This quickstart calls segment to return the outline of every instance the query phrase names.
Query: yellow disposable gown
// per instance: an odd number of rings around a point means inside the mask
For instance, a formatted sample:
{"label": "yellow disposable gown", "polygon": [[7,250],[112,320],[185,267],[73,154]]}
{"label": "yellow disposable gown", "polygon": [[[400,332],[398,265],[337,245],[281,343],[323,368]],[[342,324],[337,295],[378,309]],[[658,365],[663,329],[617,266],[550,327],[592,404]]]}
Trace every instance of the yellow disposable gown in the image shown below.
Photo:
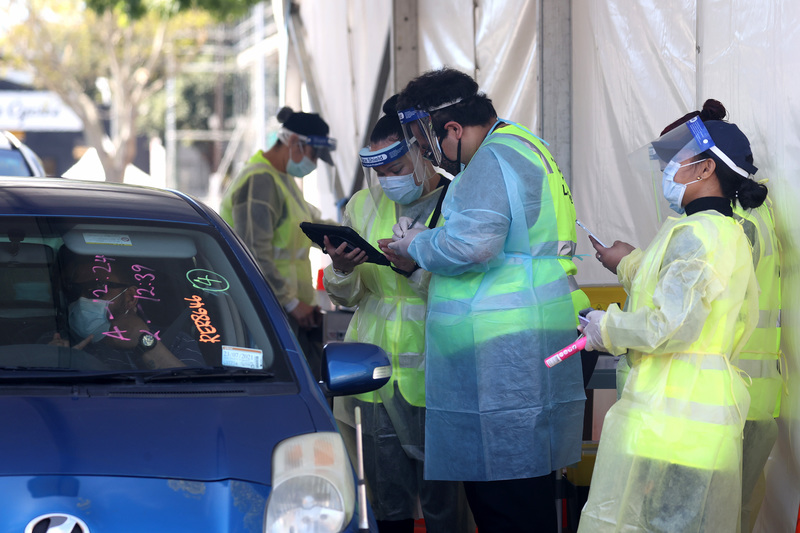
{"label": "yellow disposable gown", "polygon": [[625,313],[613,304],[600,324],[605,346],[615,355],[627,351],[631,369],[619,401],[611,407],[605,419],[589,496],[580,519],[579,533],[648,531],[681,533],[738,531],[741,500],[742,430],[749,405],[747,386],[732,364],[756,325],[758,317],[758,291],[749,244],[740,226],[731,218],[709,209],[683,218],[668,218],[648,249],[639,256],[626,285],[630,300]]}

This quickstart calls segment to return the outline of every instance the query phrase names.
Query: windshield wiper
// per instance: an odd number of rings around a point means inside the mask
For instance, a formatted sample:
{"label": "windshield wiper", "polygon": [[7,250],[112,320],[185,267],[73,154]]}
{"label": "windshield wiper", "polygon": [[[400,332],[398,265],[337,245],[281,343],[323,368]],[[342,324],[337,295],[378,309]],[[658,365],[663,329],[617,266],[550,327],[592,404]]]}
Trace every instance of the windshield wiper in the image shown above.
{"label": "windshield wiper", "polygon": [[90,371],[72,368],[54,367],[30,367],[17,366],[13,367],[0,367],[0,381],[37,381],[44,382],[63,381],[72,383],[80,382],[110,380],[115,381],[136,381],[141,379],[141,374],[134,371]]}
{"label": "windshield wiper", "polygon": [[38,372],[42,371],[47,372],[77,372],[78,370],[73,368],[55,367],[26,366],[25,366],[4,366],[0,368],[0,372],[26,372],[24,371]]}
{"label": "windshield wiper", "polygon": [[89,371],[71,368],[49,367],[31,367],[15,366],[13,367],[0,367],[0,381],[10,381],[69,382],[73,383],[100,382],[105,381],[145,383],[157,381],[206,380],[224,378],[240,380],[261,380],[274,378],[275,374],[267,371],[242,368],[216,367],[185,367],[151,371],[145,370],[101,371]]}
{"label": "windshield wiper", "polygon": [[194,380],[203,379],[230,378],[256,380],[269,379],[276,377],[274,373],[261,370],[256,370],[244,368],[216,367],[184,367],[180,368],[171,368],[156,372],[142,377],[143,382],[176,380],[189,379]]}

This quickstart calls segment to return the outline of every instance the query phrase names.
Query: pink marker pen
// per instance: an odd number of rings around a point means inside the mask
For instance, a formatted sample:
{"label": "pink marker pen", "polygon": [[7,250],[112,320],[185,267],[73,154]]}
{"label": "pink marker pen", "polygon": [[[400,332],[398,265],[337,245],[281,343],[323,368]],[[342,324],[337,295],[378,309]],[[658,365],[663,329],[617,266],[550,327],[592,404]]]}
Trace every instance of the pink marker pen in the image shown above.
{"label": "pink marker pen", "polygon": [[587,340],[585,336],[581,335],[575,342],[562,349],[543,360],[547,367],[551,368],[565,359],[582,350],[585,346]]}

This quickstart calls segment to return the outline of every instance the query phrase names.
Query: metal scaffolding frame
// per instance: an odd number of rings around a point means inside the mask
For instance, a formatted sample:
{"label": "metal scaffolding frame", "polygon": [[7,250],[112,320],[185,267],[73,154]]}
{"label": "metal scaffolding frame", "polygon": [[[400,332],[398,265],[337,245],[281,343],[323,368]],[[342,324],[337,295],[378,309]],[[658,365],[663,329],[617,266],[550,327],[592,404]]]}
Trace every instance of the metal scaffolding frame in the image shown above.
{"label": "metal scaffolding frame", "polygon": [[[269,81],[277,79],[277,57],[279,46],[279,34],[270,3],[262,2],[252,7],[248,16],[232,24],[222,24],[210,29],[208,40],[197,55],[189,59],[180,57],[178,46],[171,47],[170,72],[166,85],[166,183],[168,187],[176,188],[178,171],[177,165],[179,142],[213,142],[211,174],[208,178],[207,196],[203,200],[216,208],[226,176],[235,172],[234,162],[265,146],[268,117],[277,111],[277,80],[271,90]],[[178,81],[182,75],[208,74],[216,77],[213,115],[208,118],[208,129],[178,129],[176,122]],[[233,103],[226,108],[225,102],[226,90]],[[201,181],[204,176],[192,177]]]}

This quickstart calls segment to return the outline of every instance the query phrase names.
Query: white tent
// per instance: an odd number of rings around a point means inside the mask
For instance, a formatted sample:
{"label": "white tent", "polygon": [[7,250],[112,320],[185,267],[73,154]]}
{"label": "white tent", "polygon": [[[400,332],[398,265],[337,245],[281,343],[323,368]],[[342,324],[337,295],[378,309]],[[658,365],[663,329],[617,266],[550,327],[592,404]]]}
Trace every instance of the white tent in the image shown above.
{"label": "white tent", "polygon": [[[800,420],[798,318],[798,242],[800,190],[800,103],[795,95],[800,84],[797,51],[800,47],[800,2],[783,0],[301,0],[298,14],[287,17],[284,26],[295,53],[283,66],[301,74],[311,94],[312,107],[330,123],[340,145],[335,154],[337,172],[318,195],[319,206],[332,219],[335,215],[334,201],[358,187],[357,151],[378,114],[381,102],[417,73],[446,64],[472,74],[495,103],[500,116],[524,124],[548,141],[571,186],[579,218],[602,238],[646,245],[658,227],[649,202],[642,201],[647,185],[633,179],[626,155],[659,134],[663,127],[710,98],[719,99],[752,142],[760,179],[768,178],[783,250],[783,348],[787,361],[788,386],[780,419],[780,437],[768,466],[768,491],[756,530],[764,532],[795,531],[800,500]],[[592,260],[578,263],[581,285],[616,285],[616,279]],[[579,254],[591,253],[587,240],[579,238]],[[287,12],[276,0],[273,7],[278,14]]]}
{"label": "white tent", "polygon": [[[79,160],[71,167],[64,172],[62,176],[69,179],[93,181],[105,181],[106,177],[102,164],[95,148],[89,148]],[[156,187],[165,188],[164,178],[159,179],[146,173],[134,165],[130,164],[126,167],[123,179],[124,183],[129,184]]]}

